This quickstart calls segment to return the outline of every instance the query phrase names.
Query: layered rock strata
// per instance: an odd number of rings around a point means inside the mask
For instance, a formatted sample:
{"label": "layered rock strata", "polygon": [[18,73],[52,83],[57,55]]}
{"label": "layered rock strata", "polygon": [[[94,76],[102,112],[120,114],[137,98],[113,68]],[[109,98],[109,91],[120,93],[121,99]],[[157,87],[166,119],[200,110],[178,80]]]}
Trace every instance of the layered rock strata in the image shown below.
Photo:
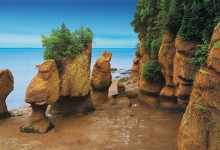
{"label": "layered rock strata", "polygon": [[175,86],[173,80],[173,64],[175,53],[175,36],[169,33],[166,33],[163,38],[162,44],[159,51],[158,58],[159,63],[162,67],[162,69],[161,71],[165,79],[165,85],[160,92],[160,105],[162,108],[169,109],[175,109],[177,106],[177,98],[175,95]]}
{"label": "layered rock strata", "polygon": [[220,141],[219,143],[220,135],[220,92],[220,22],[215,30],[211,41],[210,48],[210,52],[207,61],[207,67],[200,69],[195,79],[194,86],[190,97],[190,101],[186,111],[183,117],[179,132],[178,144],[179,150],[194,150],[198,149],[203,150],[216,150],[220,148]]}
{"label": "layered rock strata", "polygon": [[175,45],[176,51],[174,59],[173,67],[173,78],[176,89],[176,95],[178,98],[178,104],[180,108],[181,109],[185,110],[187,105],[188,105],[189,98],[192,90],[194,78],[195,77],[196,69],[194,65],[193,59],[194,58],[190,57],[194,55],[196,51],[197,45],[196,43],[183,41],[179,38],[177,37],[175,41]]}
{"label": "layered rock strata", "polygon": [[159,83],[156,83],[148,81],[142,76],[144,63],[148,61],[149,59],[149,57],[145,50],[145,40],[144,38],[140,40],[140,56],[139,67],[139,90],[138,97],[139,101],[146,103],[152,106],[158,106],[159,104],[159,97],[158,97],[161,90],[163,84]]}

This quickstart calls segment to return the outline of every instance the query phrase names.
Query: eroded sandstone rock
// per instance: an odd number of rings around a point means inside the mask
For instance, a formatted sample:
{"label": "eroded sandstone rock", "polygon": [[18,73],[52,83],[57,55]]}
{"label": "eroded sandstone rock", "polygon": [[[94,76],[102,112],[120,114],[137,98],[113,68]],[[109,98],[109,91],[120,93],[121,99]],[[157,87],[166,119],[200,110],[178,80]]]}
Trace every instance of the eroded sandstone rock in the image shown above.
{"label": "eroded sandstone rock", "polygon": [[137,57],[133,59],[133,64],[132,68],[131,77],[133,80],[138,80],[139,70],[139,64],[140,58]]}
{"label": "eroded sandstone rock", "polygon": [[124,83],[119,80],[117,84],[117,89],[119,94],[121,94],[125,93],[125,87]]}
{"label": "eroded sandstone rock", "polygon": [[58,100],[52,107],[50,113],[53,114],[65,114],[80,113],[84,113],[93,109],[90,92],[90,71],[91,59],[92,47],[92,43],[89,43],[87,47],[86,46],[82,53],[77,55],[70,58],[65,59],[65,58],[60,61],[56,62],[58,67],[60,82],[60,96]]}
{"label": "eroded sandstone rock", "polygon": [[60,89],[59,82],[59,76],[57,67],[56,63],[52,60],[48,60],[39,66],[37,75],[33,78],[28,87],[26,92],[26,96],[25,100],[26,102],[31,104],[32,110],[32,115],[30,116],[28,121],[26,125],[22,126],[20,129],[21,132],[40,133],[44,133],[46,132],[54,126],[46,116],[45,114],[48,104],[52,104],[56,102],[58,100],[59,96],[59,87]]}
{"label": "eroded sandstone rock", "polygon": [[161,91],[160,92],[160,106],[167,109],[173,109],[177,107],[177,99],[175,95],[175,86],[173,80],[173,64],[175,53],[175,36],[169,33],[166,33],[163,38],[162,44],[160,48],[158,56],[158,60],[161,66],[162,66],[162,70],[161,71],[165,79],[165,85]]}
{"label": "eroded sandstone rock", "polygon": [[110,68],[110,63],[112,55],[112,53],[104,51],[101,57],[97,59],[95,64],[93,68],[91,80],[92,92],[92,100],[95,106],[96,107],[100,107],[101,104],[107,101],[108,97],[108,90],[112,82],[112,78]]}
{"label": "eroded sandstone rock", "polygon": [[142,102],[146,103],[154,107],[160,106],[159,105],[159,94],[163,85],[163,83],[155,82],[151,82],[147,80],[143,77],[141,76],[140,80],[139,81],[139,90],[138,99]]}
{"label": "eroded sandstone rock", "polygon": [[0,119],[5,118],[11,115],[8,112],[6,104],[6,99],[9,94],[14,88],[14,79],[12,74],[10,70],[6,69],[7,70],[0,70]]}
{"label": "eroded sandstone rock", "polygon": [[58,66],[60,82],[60,96],[68,96],[72,97],[85,96],[89,94],[90,90],[90,70],[91,58],[92,48],[92,44],[90,43],[86,49],[82,52],[82,54],[77,55],[77,56],[66,59],[60,60],[62,61],[57,62]]}
{"label": "eroded sandstone rock", "polygon": [[149,57],[145,50],[145,39],[141,39],[140,44],[140,50],[141,56],[139,62],[139,90],[138,97],[139,101],[146,103],[152,106],[156,106],[156,108],[159,104],[159,94],[163,85],[164,84],[158,83],[156,83],[148,81],[142,76],[143,71],[143,67],[146,61],[147,62],[149,59]]}
{"label": "eroded sandstone rock", "polygon": [[117,108],[120,108],[124,109],[128,108],[132,105],[129,99],[129,98],[126,97],[122,97],[118,99],[117,102]]}
{"label": "eroded sandstone rock", "polygon": [[195,68],[192,56],[195,54],[197,46],[196,43],[183,41],[177,37],[175,41],[176,53],[174,59],[173,78],[176,89],[176,95],[178,98],[178,105],[179,105],[181,109],[185,109],[188,103],[190,94],[192,90],[193,83],[196,71],[196,68]]}
{"label": "eroded sandstone rock", "polygon": [[214,32],[210,46],[211,50],[207,60],[207,67],[200,69],[195,79],[193,89],[190,97],[190,101],[182,120],[179,131],[178,144],[179,150],[194,150],[198,149],[203,150],[207,150],[207,149],[211,150],[220,149],[220,143],[219,141],[220,137],[220,103],[220,73],[219,75],[220,70],[219,65],[220,67],[220,47],[217,42],[220,40],[220,23],[216,28]]}
{"label": "eroded sandstone rock", "polygon": [[97,59],[95,65],[94,64],[91,80],[91,84],[92,88],[99,90],[107,88],[111,85],[112,81],[111,82],[112,78],[110,68],[110,63],[112,55],[112,53],[104,51],[101,57]]}
{"label": "eroded sandstone rock", "polygon": [[35,103],[36,105],[53,104],[58,99],[59,95],[59,76],[57,67],[56,63],[52,60],[49,60],[45,62],[38,67],[38,71],[37,75],[33,78],[28,87],[26,93],[25,102],[30,103]]}

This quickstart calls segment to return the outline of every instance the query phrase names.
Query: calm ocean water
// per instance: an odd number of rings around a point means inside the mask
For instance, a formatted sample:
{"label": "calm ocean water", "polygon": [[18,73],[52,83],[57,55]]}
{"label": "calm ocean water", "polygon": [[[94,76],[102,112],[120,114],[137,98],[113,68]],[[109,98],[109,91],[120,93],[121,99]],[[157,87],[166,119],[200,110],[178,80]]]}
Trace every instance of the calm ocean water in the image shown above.
{"label": "calm ocean water", "polygon": [[[37,71],[36,67],[35,66],[44,62],[42,55],[42,54],[44,50],[43,48],[0,48],[0,69],[5,69],[7,68],[11,70],[14,77],[15,82],[14,85],[14,89],[7,98],[6,102],[9,110],[17,108],[25,105],[26,103],[24,101],[26,89],[30,82],[32,78],[36,75]],[[135,50],[135,48],[94,48],[92,54],[92,68],[94,64],[96,59],[101,56],[103,50],[105,49],[113,54],[111,62],[111,67],[113,67],[119,69],[124,69],[119,71],[122,72],[126,70],[131,69],[133,61],[132,61],[135,56],[134,54]],[[117,73],[113,76],[119,75]]]}

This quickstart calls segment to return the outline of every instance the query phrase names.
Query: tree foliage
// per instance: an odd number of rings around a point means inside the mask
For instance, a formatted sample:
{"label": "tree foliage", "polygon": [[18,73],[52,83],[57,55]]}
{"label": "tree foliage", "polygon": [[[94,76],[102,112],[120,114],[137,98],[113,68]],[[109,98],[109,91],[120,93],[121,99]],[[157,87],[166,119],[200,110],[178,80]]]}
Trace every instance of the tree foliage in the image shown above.
{"label": "tree foliage", "polygon": [[92,42],[93,37],[93,33],[91,29],[82,27],[74,32],[71,33],[64,23],[61,26],[61,28],[55,29],[57,30],[53,29],[51,35],[49,36],[48,37],[43,35],[42,38],[42,46],[46,48],[45,49],[43,56],[44,56],[44,59],[50,59],[59,60],[63,58],[66,58],[74,56],[83,52],[83,51],[87,46],[90,42]]}
{"label": "tree foliage", "polygon": [[194,63],[197,70],[201,68],[202,67],[206,66],[207,63],[206,62],[208,56],[209,50],[209,44],[206,42],[204,42],[204,43],[197,46],[197,50],[198,49],[196,52],[194,57],[193,58]]}
{"label": "tree foliage", "polygon": [[208,15],[205,8],[204,7],[203,3],[200,1],[193,1],[189,3],[188,3],[185,8],[181,26],[179,30],[179,35],[182,40],[191,41],[197,41],[201,42],[203,38],[203,30],[204,30],[207,23],[206,20],[208,19]]}
{"label": "tree foliage", "polygon": [[203,66],[207,57],[208,53],[207,43],[210,42],[214,27],[215,27],[220,20],[220,0],[157,0],[138,0],[135,14],[134,19],[131,24],[134,28],[134,32],[138,33],[138,37],[146,40],[145,45],[146,51],[150,57],[150,61],[145,64],[144,71],[145,77],[149,76],[151,70],[158,70],[159,66],[157,58],[158,53],[161,43],[163,35],[168,32],[176,36],[178,36],[183,40],[187,41],[191,41],[199,43],[198,49],[199,49],[195,56],[193,58],[195,62],[197,67]]}
{"label": "tree foliage", "polygon": [[136,13],[135,14],[134,19],[131,23],[136,33],[141,34],[141,37],[147,37],[146,42],[147,48],[150,48],[151,43],[154,38],[158,38],[158,36],[162,36],[164,33],[169,32],[175,35],[179,35],[182,40],[191,40],[195,41],[204,42],[202,40],[210,41],[211,35],[215,26],[220,20],[220,0],[193,0],[195,1],[187,0],[138,0],[137,5]]}
{"label": "tree foliage", "polygon": [[154,60],[152,60],[148,61],[148,62],[144,64],[143,69],[143,74],[142,72],[143,77],[149,81],[150,82],[157,82],[163,80],[163,78],[161,72],[161,67],[158,63],[158,62]]}

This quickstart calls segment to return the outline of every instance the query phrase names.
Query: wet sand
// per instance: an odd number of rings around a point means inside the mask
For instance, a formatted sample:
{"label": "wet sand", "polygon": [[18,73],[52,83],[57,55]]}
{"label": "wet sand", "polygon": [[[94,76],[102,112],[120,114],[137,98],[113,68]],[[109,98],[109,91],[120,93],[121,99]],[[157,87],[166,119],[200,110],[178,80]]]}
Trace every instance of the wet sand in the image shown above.
{"label": "wet sand", "polygon": [[182,117],[181,113],[162,112],[147,106],[141,106],[134,103],[131,108],[123,109],[117,109],[116,107],[109,104],[105,104],[102,110],[97,110],[86,115],[54,116],[50,118],[56,127],[49,132],[41,135],[35,134],[19,133],[19,127],[23,125],[31,111],[31,109],[27,107],[15,112],[15,117],[7,118],[9,119],[0,120],[0,150],[74,150],[139,150],[177,150],[176,142],[178,129]]}

